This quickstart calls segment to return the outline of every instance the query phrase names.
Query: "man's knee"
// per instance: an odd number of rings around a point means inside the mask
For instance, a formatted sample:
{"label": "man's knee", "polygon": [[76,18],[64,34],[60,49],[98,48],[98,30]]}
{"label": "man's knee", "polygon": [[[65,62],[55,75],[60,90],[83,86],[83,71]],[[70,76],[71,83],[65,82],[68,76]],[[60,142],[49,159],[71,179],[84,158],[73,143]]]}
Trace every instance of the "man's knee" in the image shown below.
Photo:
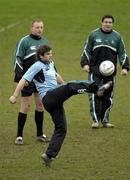
{"label": "man's knee", "polygon": [[43,104],[40,102],[41,103],[37,103],[36,106],[36,110],[40,112],[43,112],[44,111]]}
{"label": "man's knee", "polygon": [[22,104],[21,109],[20,111],[26,114],[29,110],[30,104]]}
{"label": "man's knee", "polygon": [[21,106],[21,112],[26,113],[27,113],[30,107],[30,99],[31,101],[30,97],[25,97],[22,99]]}

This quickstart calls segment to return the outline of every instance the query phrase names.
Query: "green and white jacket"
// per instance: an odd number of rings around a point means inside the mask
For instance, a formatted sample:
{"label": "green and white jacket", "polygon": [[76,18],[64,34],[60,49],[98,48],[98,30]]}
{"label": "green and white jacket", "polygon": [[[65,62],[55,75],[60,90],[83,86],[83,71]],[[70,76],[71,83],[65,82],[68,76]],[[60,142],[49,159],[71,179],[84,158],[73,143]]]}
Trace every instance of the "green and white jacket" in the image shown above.
{"label": "green and white jacket", "polygon": [[36,35],[30,34],[32,35],[28,35],[24,37],[17,43],[14,55],[14,68],[15,76],[14,81],[17,82],[20,80],[23,75],[28,69],[36,60],[36,50],[38,47],[38,46],[42,45],[46,45],[48,44],[48,40],[44,37],[43,38],[35,36]]}
{"label": "green and white jacket", "polygon": [[[100,28],[98,28],[90,33],[90,34],[87,41],[86,41],[83,52],[81,58],[81,66],[88,65],[90,66],[90,73],[96,74],[100,75],[99,68],[99,66],[102,61],[109,60],[113,62],[115,66],[116,68],[117,63],[117,57],[118,55],[120,65],[122,66],[122,69],[126,69],[129,70],[129,61],[126,52],[124,43],[119,33],[113,30],[109,32],[105,32]],[[115,67],[115,71],[114,74],[116,74],[116,69]]]}

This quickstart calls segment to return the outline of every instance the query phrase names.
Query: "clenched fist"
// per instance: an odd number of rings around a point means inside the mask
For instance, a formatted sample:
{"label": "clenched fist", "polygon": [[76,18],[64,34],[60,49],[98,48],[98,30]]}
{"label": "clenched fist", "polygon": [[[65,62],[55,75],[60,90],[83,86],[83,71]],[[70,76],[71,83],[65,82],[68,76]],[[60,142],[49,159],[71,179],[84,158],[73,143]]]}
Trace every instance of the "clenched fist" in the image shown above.
{"label": "clenched fist", "polygon": [[15,104],[17,99],[15,96],[11,96],[9,99],[10,103]]}

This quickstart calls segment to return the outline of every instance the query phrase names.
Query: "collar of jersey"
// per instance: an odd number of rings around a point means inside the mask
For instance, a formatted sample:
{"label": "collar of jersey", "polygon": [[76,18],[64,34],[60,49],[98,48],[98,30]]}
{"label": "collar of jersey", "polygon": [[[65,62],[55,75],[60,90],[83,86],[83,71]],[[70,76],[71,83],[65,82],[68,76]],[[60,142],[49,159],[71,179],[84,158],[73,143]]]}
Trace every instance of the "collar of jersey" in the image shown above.
{"label": "collar of jersey", "polygon": [[39,61],[46,65],[50,64],[52,62],[48,62],[41,60],[37,60]]}
{"label": "collar of jersey", "polygon": [[113,30],[108,31],[108,32],[103,30],[101,27],[100,29],[103,33],[108,34],[112,33]]}
{"label": "collar of jersey", "polygon": [[37,40],[41,39],[42,38],[33,34],[30,34],[30,37]]}

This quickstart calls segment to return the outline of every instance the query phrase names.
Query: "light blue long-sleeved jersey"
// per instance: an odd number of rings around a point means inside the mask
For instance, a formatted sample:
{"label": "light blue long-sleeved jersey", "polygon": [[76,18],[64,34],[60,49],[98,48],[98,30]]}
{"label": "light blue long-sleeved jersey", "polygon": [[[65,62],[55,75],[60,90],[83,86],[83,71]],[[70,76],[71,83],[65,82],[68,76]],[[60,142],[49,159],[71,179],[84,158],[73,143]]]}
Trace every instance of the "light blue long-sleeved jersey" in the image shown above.
{"label": "light blue long-sleeved jersey", "polygon": [[29,82],[33,81],[36,86],[37,89],[40,97],[42,101],[42,98],[46,95],[47,91],[53,89],[57,87],[56,72],[55,67],[53,61],[52,61],[48,63],[43,62],[43,61],[40,60],[38,61],[31,66],[24,75],[23,78]]}

